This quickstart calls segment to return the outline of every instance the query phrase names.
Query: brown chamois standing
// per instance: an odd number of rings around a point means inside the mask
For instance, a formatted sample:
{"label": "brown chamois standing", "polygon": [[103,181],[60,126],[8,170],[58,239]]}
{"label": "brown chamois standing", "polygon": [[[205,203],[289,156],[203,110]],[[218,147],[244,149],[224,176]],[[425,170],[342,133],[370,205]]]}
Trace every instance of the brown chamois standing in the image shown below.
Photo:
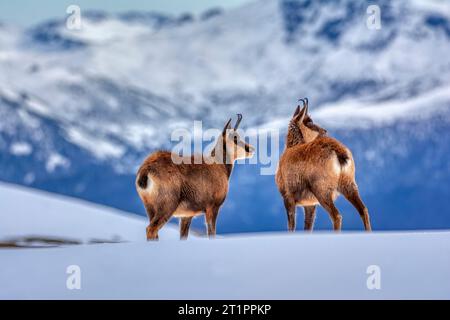
{"label": "brown chamois standing", "polygon": [[[235,160],[251,157],[255,148],[242,140],[236,131],[243,116],[238,113],[238,119],[233,129],[231,127],[231,118],[226,124],[221,135],[217,139],[217,143],[209,157],[201,157],[202,161],[198,164],[194,162],[195,155],[183,158],[166,151],[159,151],[152,154],[143,162],[137,174],[136,185],[137,191],[146,209],[150,222],[147,228],[147,240],[158,240],[158,230],[173,216],[180,218],[180,239],[187,239],[192,218],[204,213],[207,227],[207,235],[212,238],[216,233],[216,221],[220,208],[227,196],[229,180]],[[173,161],[173,156],[178,157],[176,165]],[[178,160],[185,159],[181,164]]]}
{"label": "brown chamois standing", "polygon": [[312,119],[308,114],[308,99],[301,99],[303,103],[303,109],[298,106],[289,124],[285,149],[280,159],[276,175],[276,183],[283,198],[288,218],[288,231],[295,231],[296,221],[296,205],[304,206],[304,229],[312,231],[315,219],[316,205],[319,204],[328,212],[333,223],[334,230],[341,230],[342,218],[334,202],[340,193],[356,208],[360,215],[366,231],[370,231],[371,227],[368,211],[360,197],[355,179],[355,164],[350,150],[337,140],[327,136],[327,131],[313,123]]}

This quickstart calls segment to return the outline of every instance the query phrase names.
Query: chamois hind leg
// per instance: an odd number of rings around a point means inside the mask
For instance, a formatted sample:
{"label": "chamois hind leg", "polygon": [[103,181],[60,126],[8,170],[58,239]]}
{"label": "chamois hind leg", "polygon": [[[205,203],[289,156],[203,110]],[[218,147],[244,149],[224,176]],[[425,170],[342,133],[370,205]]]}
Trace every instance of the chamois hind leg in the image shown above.
{"label": "chamois hind leg", "polygon": [[307,231],[312,231],[313,229],[315,218],[316,210],[316,206],[305,206],[303,207],[304,211],[304,230]]}
{"label": "chamois hind leg", "polygon": [[286,196],[284,196],[284,203],[286,210],[288,221],[288,231],[290,232],[294,232],[296,228],[296,204],[294,200],[289,198]]}
{"label": "chamois hind leg", "polygon": [[333,223],[333,229],[336,231],[340,231],[342,226],[342,217],[338,210],[334,204],[333,197],[333,190],[312,190],[314,195],[325,210],[328,212]]}
{"label": "chamois hind leg", "polygon": [[209,207],[207,208],[205,213],[205,217],[207,228],[207,233],[209,238],[213,238],[216,234],[216,223],[219,210],[220,207],[212,206],[214,207]]}
{"label": "chamois hind leg", "polygon": [[151,221],[146,230],[147,232],[147,239],[148,241],[153,240],[157,240],[159,239],[158,232],[165,223],[169,220],[170,216],[154,216],[151,220]]}
{"label": "chamois hind leg", "polygon": [[146,227],[147,236],[147,240],[159,240],[158,232],[164,224],[166,224],[172,215],[175,209],[170,206],[160,206],[156,209],[149,207],[147,208],[147,212],[150,219],[150,224]]}
{"label": "chamois hind leg", "polygon": [[188,237],[189,229],[191,224],[192,218],[193,217],[182,217],[184,218],[180,218],[180,240],[186,240]]}
{"label": "chamois hind leg", "polygon": [[352,181],[347,183],[342,187],[340,191],[343,195],[357,210],[363,222],[366,231],[371,231],[371,226],[370,219],[367,207],[364,204],[359,194],[358,188],[355,182]]}

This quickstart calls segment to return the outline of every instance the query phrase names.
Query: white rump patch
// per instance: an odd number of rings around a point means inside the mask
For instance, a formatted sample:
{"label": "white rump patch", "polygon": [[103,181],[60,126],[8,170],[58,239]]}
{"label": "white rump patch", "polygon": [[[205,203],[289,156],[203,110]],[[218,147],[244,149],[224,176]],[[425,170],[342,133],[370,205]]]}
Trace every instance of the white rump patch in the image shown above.
{"label": "white rump patch", "polygon": [[351,160],[349,159],[347,159],[345,163],[346,164],[341,165],[341,167],[343,171],[348,171],[346,170],[350,169]]}
{"label": "white rump patch", "polygon": [[339,175],[341,172],[341,166],[339,161],[336,155],[335,154],[335,158],[333,162],[333,168],[332,166],[333,172],[337,175]]}
{"label": "white rump patch", "polygon": [[147,186],[146,191],[149,193],[151,193],[154,188],[155,183],[153,181],[149,175],[147,175],[148,177]]}
{"label": "white rump patch", "polygon": [[342,171],[346,171],[350,169],[351,167],[351,163],[352,159],[349,153],[349,151],[347,151],[348,160],[347,158],[344,164],[341,164],[335,152],[335,158],[333,162],[333,167],[332,169],[334,173],[339,175]]}

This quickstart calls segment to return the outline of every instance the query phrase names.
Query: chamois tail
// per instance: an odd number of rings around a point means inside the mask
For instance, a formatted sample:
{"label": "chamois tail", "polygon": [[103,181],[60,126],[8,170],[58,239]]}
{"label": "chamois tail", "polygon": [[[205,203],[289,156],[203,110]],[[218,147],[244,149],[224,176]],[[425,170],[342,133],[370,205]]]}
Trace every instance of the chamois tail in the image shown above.
{"label": "chamois tail", "polygon": [[336,152],[337,157],[340,164],[343,167],[349,164],[350,157],[349,157],[347,153]]}
{"label": "chamois tail", "polygon": [[148,185],[148,175],[150,171],[148,167],[146,168],[142,168],[139,170],[137,179],[136,183],[138,187],[142,189],[146,189]]}
{"label": "chamois tail", "polygon": [[332,148],[336,155],[339,163],[342,168],[344,168],[351,164],[351,155],[347,148],[339,144],[340,145],[333,145]]}

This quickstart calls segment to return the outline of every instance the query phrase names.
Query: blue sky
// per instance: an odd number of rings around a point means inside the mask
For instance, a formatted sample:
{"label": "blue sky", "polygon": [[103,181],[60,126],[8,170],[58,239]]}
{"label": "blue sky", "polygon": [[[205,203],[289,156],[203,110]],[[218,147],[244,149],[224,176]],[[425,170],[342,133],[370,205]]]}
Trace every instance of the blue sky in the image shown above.
{"label": "blue sky", "polygon": [[109,12],[117,12],[130,10],[159,11],[177,14],[183,12],[189,12],[198,13],[208,8],[219,6],[223,8],[229,8],[236,7],[250,0],[109,0],[30,0],[0,0],[0,22],[19,25],[26,26],[36,23],[51,17],[64,16],[66,9],[69,5],[75,4],[80,6],[81,10],[92,9],[98,9],[105,10]]}

